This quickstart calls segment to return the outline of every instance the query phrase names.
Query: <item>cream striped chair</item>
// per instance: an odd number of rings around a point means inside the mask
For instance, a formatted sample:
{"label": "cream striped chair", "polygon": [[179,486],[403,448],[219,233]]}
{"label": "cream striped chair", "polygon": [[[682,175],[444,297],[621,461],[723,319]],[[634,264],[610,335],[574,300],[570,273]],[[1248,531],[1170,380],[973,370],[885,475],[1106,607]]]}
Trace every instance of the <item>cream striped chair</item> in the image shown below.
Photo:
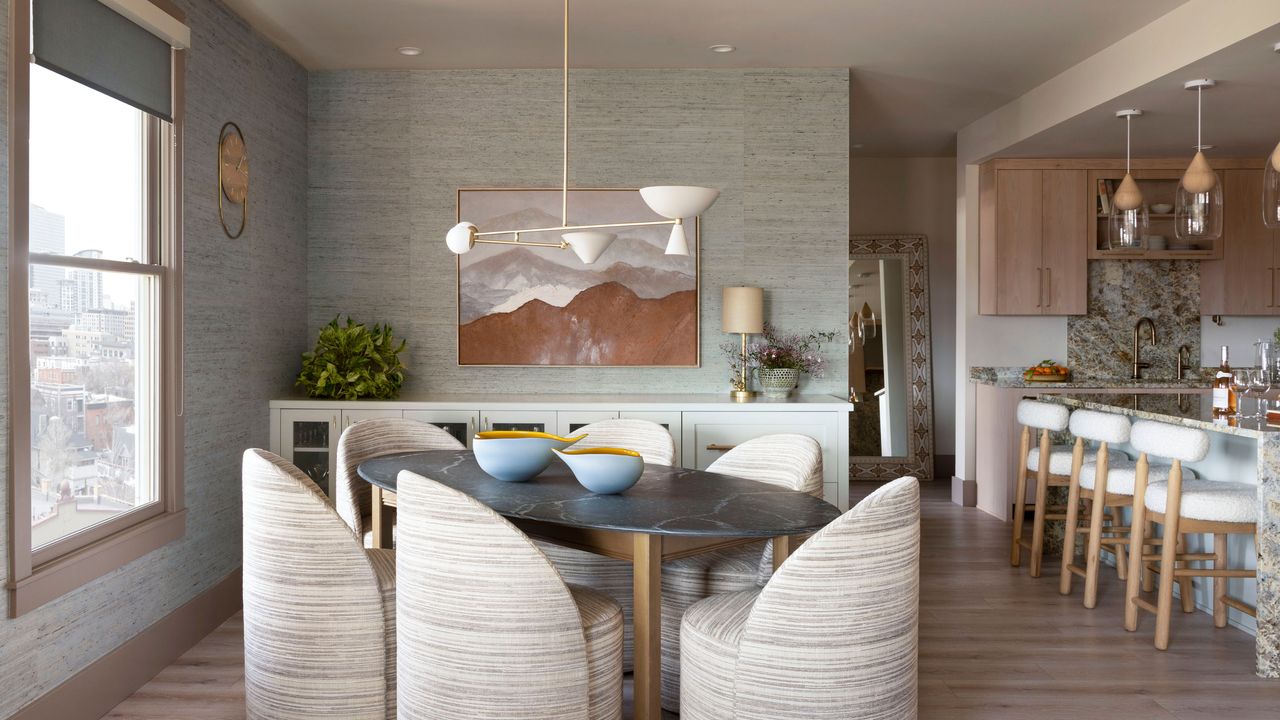
{"label": "cream striped chair", "polygon": [[588,588],[567,586],[541,551],[520,530],[473,498],[406,470],[398,475],[399,545],[398,584],[399,711],[401,720],[488,718],[508,720],[611,720],[621,718],[622,682],[622,613],[615,602]]}
{"label": "cream striped chair", "polygon": [[683,685],[680,720],[914,720],[917,716],[917,671],[920,534],[919,486],[915,478],[904,477],[880,488],[803,544],[763,588],[717,596],[698,602],[685,613],[681,628]]}
{"label": "cream striped chair", "polygon": [[[757,542],[664,563],[662,575],[662,681],[662,708],[675,712],[680,706],[680,629],[683,613],[694,603],[716,594],[754,589],[763,586],[773,571],[772,540]],[[822,447],[812,437],[796,434],[774,434],[749,440],[738,445],[710,465],[707,471],[759,481],[819,496],[822,492]]]}
{"label": "cream striped chair", "polygon": [[[538,540],[537,545],[554,563],[566,582],[590,587],[611,596],[622,609],[624,617],[624,671],[631,671],[633,655],[633,630],[632,619],[633,597],[632,581],[633,571],[630,563]],[[585,438],[575,444],[575,448],[608,447],[620,447],[638,451],[646,464],[671,465],[675,464],[675,444],[670,432],[660,424],[638,419],[611,419],[588,424],[578,429],[574,434],[586,434]]]}
{"label": "cream striped chair", "polygon": [[365,547],[374,547],[371,526],[372,504],[372,486],[357,475],[357,469],[360,464],[375,457],[403,453],[436,450],[461,450],[466,448],[447,432],[431,424],[400,418],[376,418],[355,423],[346,429],[339,438],[334,501],[339,514],[352,530],[362,537]]}
{"label": "cream striped chair", "polygon": [[320,489],[307,476],[284,459],[263,450],[251,449],[243,455],[243,585],[246,709],[249,720],[395,720],[396,618],[395,553],[391,550],[365,550],[356,535],[338,517]]}

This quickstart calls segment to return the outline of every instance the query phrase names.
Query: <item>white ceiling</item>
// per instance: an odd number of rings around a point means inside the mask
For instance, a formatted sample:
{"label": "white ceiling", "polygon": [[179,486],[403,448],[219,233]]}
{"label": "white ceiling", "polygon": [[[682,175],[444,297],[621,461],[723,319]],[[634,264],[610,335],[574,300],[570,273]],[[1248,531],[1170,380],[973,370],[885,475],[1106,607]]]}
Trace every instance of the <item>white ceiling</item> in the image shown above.
{"label": "white ceiling", "polygon": [[[571,65],[578,67],[851,67],[851,140],[855,156],[932,156],[953,154],[955,131],[1182,4],[1183,0],[721,0],[578,0],[571,8]],[[455,68],[547,68],[561,64],[561,1],[549,0],[225,0],[228,4],[310,69]],[[404,44],[423,48],[421,57],[402,57],[394,51]],[[706,49],[713,43],[734,44],[738,52],[720,55]]]}
{"label": "white ceiling", "polygon": [[1280,24],[1223,50],[1036,135],[1000,153],[1002,157],[1124,157],[1125,123],[1113,115],[1117,109],[1142,108],[1144,115],[1133,119],[1133,157],[1191,156],[1196,142],[1196,92],[1183,89],[1184,81],[1209,77],[1219,84],[1203,92],[1203,143],[1216,145],[1207,155],[1221,157],[1260,157],[1272,150],[1280,140],[1280,57],[1273,47],[1280,42]]}

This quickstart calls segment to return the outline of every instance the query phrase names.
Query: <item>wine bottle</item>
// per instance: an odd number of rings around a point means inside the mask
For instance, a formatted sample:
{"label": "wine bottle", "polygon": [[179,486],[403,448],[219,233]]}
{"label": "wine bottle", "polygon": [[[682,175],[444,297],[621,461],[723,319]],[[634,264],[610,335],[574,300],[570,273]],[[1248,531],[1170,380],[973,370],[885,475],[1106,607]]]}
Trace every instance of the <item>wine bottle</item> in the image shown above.
{"label": "wine bottle", "polygon": [[1237,397],[1233,386],[1231,369],[1229,363],[1228,346],[1223,345],[1221,349],[1222,360],[1212,384],[1212,413],[1214,417],[1221,417],[1235,415],[1237,407]]}

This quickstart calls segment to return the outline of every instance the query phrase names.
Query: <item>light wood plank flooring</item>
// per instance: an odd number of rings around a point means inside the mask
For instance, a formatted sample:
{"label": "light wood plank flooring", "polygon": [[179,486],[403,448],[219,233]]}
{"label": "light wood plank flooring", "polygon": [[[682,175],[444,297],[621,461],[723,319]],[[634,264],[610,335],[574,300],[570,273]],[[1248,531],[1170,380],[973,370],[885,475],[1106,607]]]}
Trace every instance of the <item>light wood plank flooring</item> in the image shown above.
{"label": "light wood plank flooring", "polygon": [[[1007,564],[1009,526],[977,511],[950,505],[947,482],[925,486],[920,644],[920,717],[926,720],[1078,720],[1104,717],[1131,720],[1259,720],[1280,718],[1280,681],[1264,681],[1253,676],[1253,638],[1235,629],[1215,630],[1208,614],[1175,615],[1172,648],[1163,654],[1151,647],[1153,618],[1145,616],[1139,633],[1126,633],[1121,626],[1120,586],[1113,573],[1104,575],[1097,610],[1084,610],[1078,592],[1068,599],[1057,594],[1057,562],[1046,563],[1045,576],[1035,581]],[[120,720],[239,720],[243,718],[242,623],[236,616],[106,716]]]}

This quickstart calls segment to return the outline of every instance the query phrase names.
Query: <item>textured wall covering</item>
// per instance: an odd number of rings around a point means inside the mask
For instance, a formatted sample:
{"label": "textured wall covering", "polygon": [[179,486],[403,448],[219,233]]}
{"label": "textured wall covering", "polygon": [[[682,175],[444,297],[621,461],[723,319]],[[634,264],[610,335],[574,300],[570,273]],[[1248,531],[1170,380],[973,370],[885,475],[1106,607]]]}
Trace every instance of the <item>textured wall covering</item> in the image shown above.
{"label": "textured wall covering", "polygon": [[[781,327],[840,330],[845,324],[848,217],[848,70],[671,70],[575,71],[571,76],[571,187],[628,187],[672,183],[715,186],[723,191],[719,202],[703,217],[701,368],[687,369],[461,368],[456,365],[456,264],[442,237],[454,221],[458,187],[558,187],[560,180],[560,73],[538,70],[425,71],[355,71],[312,73],[310,82],[309,163],[308,323],[312,333],[339,312],[370,322],[390,322],[409,342],[409,391],[716,392],[727,388],[728,370],[717,348],[728,337],[720,332],[720,288],[729,284],[766,287],[767,317]],[[843,393],[848,370],[843,344],[831,346],[828,378],[807,383],[810,391]]]}
{"label": "textured wall covering", "polygon": [[1176,375],[1177,349],[1184,344],[1190,347],[1190,367],[1198,367],[1200,355],[1200,286],[1198,261],[1090,261],[1088,271],[1088,315],[1072,316],[1067,319],[1068,363],[1077,378],[1128,378],[1132,371],[1133,328],[1138,319],[1149,316],[1155,323],[1159,345],[1148,347],[1147,329],[1142,332],[1142,358],[1153,366],[1142,371],[1146,379],[1171,379]]}
{"label": "textured wall covering", "polygon": [[[239,457],[244,448],[268,443],[268,420],[264,400],[290,386],[299,352],[305,347],[306,139],[307,73],[220,4],[209,0],[178,0],[187,12],[195,46],[188,53],[185,187],[186,337],[186,503],[189,511],[186,537],[14,621],[0,615],[0,717],[7,717],[232,572],[240,563],[241,539]],[[252,160],[249,228],[239,240],[226,240],[216,219],[214,149],[219,129],[225,120],[235,120],[242,126]]]}

